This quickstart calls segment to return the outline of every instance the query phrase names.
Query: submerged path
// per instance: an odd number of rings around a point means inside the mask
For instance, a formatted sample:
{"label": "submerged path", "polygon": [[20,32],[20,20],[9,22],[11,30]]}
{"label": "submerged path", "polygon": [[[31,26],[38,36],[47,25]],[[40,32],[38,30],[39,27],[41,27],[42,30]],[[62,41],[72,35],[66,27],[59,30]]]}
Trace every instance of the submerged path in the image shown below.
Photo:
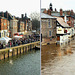
{"label": "submerged path", "polygon": [[69,43],[65,44],[65,43],[62,45],[61,46],[57,45],[57,46],[54,44],[50,45],[42,46],[41,55],[41,66],[42,64],[41,71],[41,75],[75,75],[75,40],[73,40]]}

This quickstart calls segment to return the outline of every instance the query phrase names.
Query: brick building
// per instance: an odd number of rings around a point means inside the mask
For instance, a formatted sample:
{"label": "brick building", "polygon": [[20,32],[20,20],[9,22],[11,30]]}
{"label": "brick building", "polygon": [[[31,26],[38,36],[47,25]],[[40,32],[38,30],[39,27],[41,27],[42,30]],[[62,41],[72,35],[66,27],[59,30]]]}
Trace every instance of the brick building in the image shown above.
{"label": "brick building", "polygon": [[8,11],[4,12],[0,12],[0,15],[1,17],[5,17],[9,22],[9,37],[13,37],[14,33],[18,32],[17,31],[17,24],[18,20],[13,16],[9,13],[8,12]]}
{"label": "brick building", "polygon": [[21,14],[21,18],[17,17],[15,18],[18,19],[20,21],[24,22],[24,30],[25,32],[32,31],[32,24],[30,18],[29,19],[25,13],[25,17],[24,14]]}
{"label": "brick building", "polygon": [[50,42],[50,39],[55,38],[56,38],[56,18],[51,16],[47,14],[41,13],[41,28],[42,38],[42,42]]}
{"label": "brick building", "polygon": [[16,34],[18,31],[17,32],[18,28],[18,21],[13,15],[12,20],[10,20],[10,28],[9,26],[10,30],[10,37],[13,37],[15,32]]}
{"label": "brick building", "polygon": [[20,21],[19,21],[18,22],[18,32],[20,32],[24,33],[24,25],[25,27],[24,22]]}
{"label": "brick building", "polygon": [[0,16],[0,38],[8,36],[6,37],[9,37],[9,21],[5,18]]}

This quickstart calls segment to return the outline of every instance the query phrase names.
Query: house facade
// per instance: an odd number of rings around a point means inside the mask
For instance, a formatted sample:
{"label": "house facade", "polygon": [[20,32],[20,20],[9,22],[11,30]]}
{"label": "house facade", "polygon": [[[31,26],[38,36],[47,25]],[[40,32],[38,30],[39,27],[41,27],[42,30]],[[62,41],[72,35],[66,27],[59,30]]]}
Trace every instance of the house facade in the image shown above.
{"label": "house facade", "polygon": [[10,20],[10,28],[9,26],[10,30],[10,37],[13,37],[15,32],[16,33],[17,33],[18,27],[18,21],[14,16],[12,20]]}
{"label": "house facade", "polygon": [[28,19],[26,12],[24,17],[24,14],[21,14],[21,18],[17,17],[15,18],[18,20],[24,22],[24,31],[27,33],[29,30],[31,33],[32,29],[32,23],[30,19],[29,17]]}
{"label": "house facade", "polygon": [[51,42],[49,41],[53,38],[56,38],[56,18],[46,14],[42,13],[41,14],[41,30],[42,38],[42,42]]}
{"label": "house facade", "polygon": [[56,34],[57,32],[56,36],[57,34],[57,43],[62,43],[67,42],[70,36],[72,35],[71,30],[71,26],[70,26],[60,17],[56,17],[57,19],[57,29]]}
{"label": "house facade", "polygon": [[24,31],[24,25],[25,27],[24,22],[20,21],[18,21],[18,22],[18,32],[24,33],[25,29]]}
{"label": "house facade", "polygon": [[8,36],[6,37],[9,37],[9,21],[5,18],[0,16],[0,38]]}
{"label": "house facade", "polygon": [[0,12],[0,16],[3,17],[5,17],[9,22],[9,28],[8,26],[9,30],[9,37],[11,37],[12,38],[15,32],[16,34],[17,30],[17,24],[18,20],[13,16],[9,13],[8,12],[8,11],[4,12]]}

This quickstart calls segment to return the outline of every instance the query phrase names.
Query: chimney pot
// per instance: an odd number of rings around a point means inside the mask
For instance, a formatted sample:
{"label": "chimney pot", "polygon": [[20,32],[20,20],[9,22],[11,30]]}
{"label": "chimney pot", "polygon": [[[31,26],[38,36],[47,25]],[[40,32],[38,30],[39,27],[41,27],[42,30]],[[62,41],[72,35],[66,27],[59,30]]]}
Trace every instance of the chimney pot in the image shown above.
{"label": "chimney pot", "polygon": [[24,16],[24,14],[21,14],[21,18],[25,17]]}
{"label": "chimney pot", "polygon": [[56,9],[55,7],[55,11],[58,11]]}
{"label": "chimney pot", "polygon": [[6,11],[6,18],[8,18],[8,11]]}
{"label": "chimney pot", "polygon": [[2,12],[1,11],[1,16],[4,17],[4,13]]}
{"label": "chimney pot", "polygon": [[47,13],[49,14],[47,15],[51,15],[51,10],[48,9]]}
{"label": "chimney pot", "polygon": [[60,10],[60,16],[64,15],[63,14],[63,10],[61,8]]}

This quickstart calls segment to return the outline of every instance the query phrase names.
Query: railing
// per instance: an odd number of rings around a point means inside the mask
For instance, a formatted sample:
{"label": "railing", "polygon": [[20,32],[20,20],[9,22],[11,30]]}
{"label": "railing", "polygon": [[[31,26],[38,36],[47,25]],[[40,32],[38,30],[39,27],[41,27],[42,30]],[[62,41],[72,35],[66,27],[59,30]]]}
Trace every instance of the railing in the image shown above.
{"label": "railing", "polygon": [[11,57],[10,56],[14,57],[13,56],[23,53],[27,52],[27,51],[32,49],[40,43],[40,41],[36,41],[38,42],[34,42],[22,45],[17,46],[4,49],[0,49],[0,60],[7,58]]}

